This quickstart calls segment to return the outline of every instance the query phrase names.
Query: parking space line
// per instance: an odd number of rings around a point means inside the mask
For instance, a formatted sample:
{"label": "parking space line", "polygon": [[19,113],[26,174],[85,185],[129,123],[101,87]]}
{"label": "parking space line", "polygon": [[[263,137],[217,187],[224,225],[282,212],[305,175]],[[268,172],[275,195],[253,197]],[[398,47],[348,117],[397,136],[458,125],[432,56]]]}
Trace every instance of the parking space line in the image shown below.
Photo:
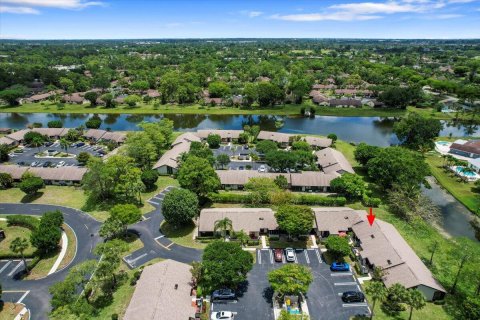
{"label": "parking space line", "polygon": [[19,304],[21,303],[30,292],[31,291],[26,291],[16,303]]}
{"label": "parking space line", "polygon": [[304,250],[304,254],[306,259],[307,264],[310,264],[310,260],[307,253],[307,250]]}
{"label": "parking space line", "polygon": [[282,252],[282,263],[285,264],[286,263],[286,259],[284,254]]}
{"label": "parking space line", "polygon": [[0,268],[0,275],[12,262],[13,261],[8,261],[2,268],[1,270]]}
{"label": "parking space line", "polygon": [[344,273],[338,272],[340,273],[331,273],[332,278],[333,277],[348,276],[353,276],[353,274],[349,272]]}
{"label": "parking space line", "polygon": [[17,270],[23,263],[23,261],[20,261],[15,267],[8,275],[10,277],[14,275],[14,274]]}
{"label": "parking space line", "polygon": [[357,285],[357,283],[355,282],[342,282],[340,283],[334,283],[335,286],[350,286]]}
{"label": "parking space line", "polygon": [[343,307],[366,307],[369,305],[366,303],[352,303],[348,304],[342,304]]}
{"label": "parking space line", "polygon": [[294,253],[294,262],[297,263],[298,263],[297,255],[295,251]]}
{"label": "parking space line", "polygon": [[257,250],[257,260],[258,264],[261,264],[261,255],[260,250]]}
{"label": "parking space line", "polygon": [[320,264],[322,263],[321,255],[320,254],[318,249],[314,249],[315,253]]}
{"label": "parking space line", "polygon": [[272,265],[274,262],[273,254],[272,250],[268,250],[270,255],[270,261]]}

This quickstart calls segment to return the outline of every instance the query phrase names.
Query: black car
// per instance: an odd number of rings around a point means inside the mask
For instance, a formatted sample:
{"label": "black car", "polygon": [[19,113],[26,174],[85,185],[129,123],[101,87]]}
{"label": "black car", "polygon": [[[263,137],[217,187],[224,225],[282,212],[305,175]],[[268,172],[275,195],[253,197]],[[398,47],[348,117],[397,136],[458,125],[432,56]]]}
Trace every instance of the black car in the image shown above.
{"label": "black car", "polygon": [[84,142],[80,142],[76,144],[76,147],[81,147],[85,145],[85,143]]}
{"label": "black car", "polygon": [[232,300],[236,298],[236,295],[234,291],[230,289],[221,289],[219,290],[215,290],[212,295],[212,300]]}
{"label": "black car", "polygon": [[53,142],[45,142],[44,146],[45,145],[47,147],[54,145],[53,144]]}
{"label": "black car", "polygon": [[354,291],[347,291],[342,294],[342,301],[346,303],[363,302],[364,302],[365,298],[364,294],[362,292]]}
{"label": "black car", "polygon": [[46,168],[51,166],[52,164],[52,162],[48,161],[47,161],[43,164],[43,168],[44,166]]}

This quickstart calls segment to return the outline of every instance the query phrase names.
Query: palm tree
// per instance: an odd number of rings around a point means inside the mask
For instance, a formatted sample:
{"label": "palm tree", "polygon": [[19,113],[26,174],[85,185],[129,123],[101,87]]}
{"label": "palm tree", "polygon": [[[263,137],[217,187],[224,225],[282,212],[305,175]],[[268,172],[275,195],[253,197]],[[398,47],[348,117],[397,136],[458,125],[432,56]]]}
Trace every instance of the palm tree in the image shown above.
{"label": "palm tree", "polygon": [[25,267],[26,272],[29,273],[28,267],[24,257],[24,251],[29,247],[29,243],[27,239],[18,237],[11,242],[10,246],[10,250],[15,253],[20,253],[22,259]]}
{"label": "palm tree", "polygon": [[44,141],[41,137],[37,136],[33,137],[33,138],[31,143],[33,147],[34,146],[37,147],[39,152],[40,152],[40,148],[39,147],[43,145]]}
{"label": "palm tree", "polygon": [[387,291],[384,285],[381,281],[375,281],[371,280],[366,289],[366,293],[371,296],[371,297],[373,301],[372,309],[370,319],[374,318],[373,317],[376,302],[378,301],[382,301],[386,298],[387,294]]}
{"label": "palm tree", "polygon": [[61,138],[60,141],[60,147],[65,150],[66,154],[69,146],[69,142],[64,138]]}
{"label": "palm tree", "polygon": [[232,231],[233,227],[232,226],[232,221],[227,217],[226,217],[223,219],[215,221],[214,226],[214,230],[215,232],[219,230],[220,230],[221,233],[223,238],[225,239],[227,234],[227,231]]}
{"label": "palm tree", "polygon": [[235,234],[236,238],[239,240],[241,245],[244,246],[245,246],[250,238],[249,237],[246,232],[243,229],[236,233]]}
{"label": "palm tree", "polygon": [[412,290],[408,290],[407,297],[405,298],[407,298],[405,302],[410,308],[409,320],[413,319],[412,318],[413,309],[418,310],[422,308],[426,305],[424,296],[423,295],[419,290],[415,289],[410,289]]}

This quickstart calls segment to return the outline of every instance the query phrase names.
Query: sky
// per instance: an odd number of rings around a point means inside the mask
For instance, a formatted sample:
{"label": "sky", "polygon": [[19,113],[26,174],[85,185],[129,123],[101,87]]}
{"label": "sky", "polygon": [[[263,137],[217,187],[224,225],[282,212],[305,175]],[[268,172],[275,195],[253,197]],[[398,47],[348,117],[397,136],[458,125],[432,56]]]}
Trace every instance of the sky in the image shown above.
{"label": "sky", "polygon": [[340,0],[336,1],[324,0],[270,0],[0,0],[0,38],[7,39],[149,39],[172,38],[363,38],[426,39],[480,39],[480,0]]}

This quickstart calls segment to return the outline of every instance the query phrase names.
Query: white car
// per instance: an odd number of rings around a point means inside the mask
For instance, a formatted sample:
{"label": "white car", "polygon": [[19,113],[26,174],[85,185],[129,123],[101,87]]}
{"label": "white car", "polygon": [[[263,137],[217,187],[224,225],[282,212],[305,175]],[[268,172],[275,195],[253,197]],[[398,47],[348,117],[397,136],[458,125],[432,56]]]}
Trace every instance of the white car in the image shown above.
{"label": "white car", "polygon": [[57,165],[57,167],[63,167],[65,165],[65,161],[60,161]]}
{"label": "white car", "polygon": [[212,312],[211,316],[211,320],[234,320],[234,313],[230,311],[220,311],[218,312]]}
{"label": "white car", "polygon": [[261,165],[258,169],[258,172],[266,172],[266,168],[265,165]]}
{"label": "white car", "polygon": [[292,248],[286,248],[285,251],[286,258],[287,262],[295,262],[295,250]]}

